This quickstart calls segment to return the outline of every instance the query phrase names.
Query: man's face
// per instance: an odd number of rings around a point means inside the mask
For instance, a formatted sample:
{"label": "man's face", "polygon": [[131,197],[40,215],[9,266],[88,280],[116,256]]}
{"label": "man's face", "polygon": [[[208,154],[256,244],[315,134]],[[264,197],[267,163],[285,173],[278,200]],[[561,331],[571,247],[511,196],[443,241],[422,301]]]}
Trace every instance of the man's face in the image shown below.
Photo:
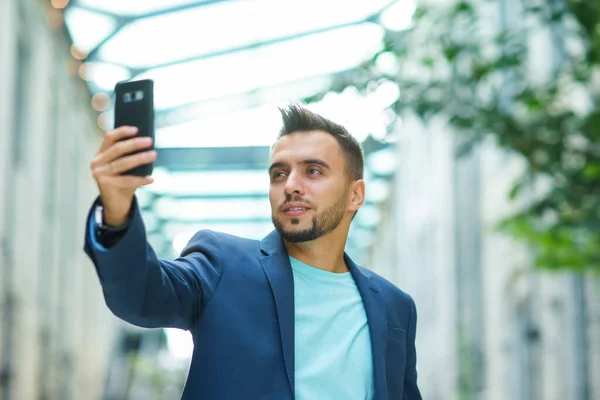
{"label": "man's face", "polygon": [[291,133],[279,139],[272,151],[269,170],[270,178],[270,188],[269,195],[272,212],[272,220],[276,228],[284,238],[290,242],[304,242],[316,239],[332,231],[338,227],[348,209],[348,180],[345,172],[345,160],[337,141],[331,134],[321,131]]}

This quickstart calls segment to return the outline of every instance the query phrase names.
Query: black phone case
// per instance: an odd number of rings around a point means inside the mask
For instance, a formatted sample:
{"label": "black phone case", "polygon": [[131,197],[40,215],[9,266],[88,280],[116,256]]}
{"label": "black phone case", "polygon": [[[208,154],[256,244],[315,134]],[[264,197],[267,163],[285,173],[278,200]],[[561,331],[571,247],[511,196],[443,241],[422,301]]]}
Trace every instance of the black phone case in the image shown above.
{"label": "black phone case", "polygon": [[[152,80],[127,81],[116,83],[115,90],[114,124],[115,128],[125,125],[138,127],[137,137],[147,136],[153,138],[153,143],[151,147],[140,151],[147,151],[154,148],[155,131],[154,128],[154,109],[153,92],[154,84]],[[126,175],[147,176],[152,174],[153,168],[153,163],[136,167],[121,174]]]}

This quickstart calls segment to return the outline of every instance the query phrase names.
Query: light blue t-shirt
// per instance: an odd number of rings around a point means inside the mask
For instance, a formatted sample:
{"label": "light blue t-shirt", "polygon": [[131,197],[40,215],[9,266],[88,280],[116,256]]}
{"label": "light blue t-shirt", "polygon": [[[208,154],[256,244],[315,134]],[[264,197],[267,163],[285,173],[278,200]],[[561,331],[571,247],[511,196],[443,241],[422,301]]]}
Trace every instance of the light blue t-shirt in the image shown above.
{"label": "light blue t-shirt", "polygon": [[373,374],[371,344],[366,315],[360,294],[350,272],[338,274],[315,268],[290,257],[294,280],[295,320],[295,391],[297,400],[369,400],[373,398]]}

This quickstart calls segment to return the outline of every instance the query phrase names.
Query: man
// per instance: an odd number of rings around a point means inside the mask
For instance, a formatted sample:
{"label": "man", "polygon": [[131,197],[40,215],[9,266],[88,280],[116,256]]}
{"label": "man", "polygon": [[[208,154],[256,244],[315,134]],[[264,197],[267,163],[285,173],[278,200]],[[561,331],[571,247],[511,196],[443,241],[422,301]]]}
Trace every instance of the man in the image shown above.
{"label": "man", "polygon": [[283,128],[270,154],[270,200],[275,230],[259,242],[207,230],[198,232],[175,261],[159,260],[148,243],[134,194],[135,188],[153,182],[149,177],[121,176],[122,172],[156,159],[156,152],[148,150],[131,156],[133,150],[147,149],[152,142],[146,138],[135,138],[135,129],[125,127],[109,132],[90,166],[101,193],[91,210],[87,229],[85,250],[95,264],[108,306],[115,315],[132,324],[147,328],[170,327],[190,330],[194,341],[194,352],[182,399],[283,400],[422,399],[417,384],[415,340],[416,310],[412,298],[381,277],[354,264],[344,251],[351,221],[365,199],[363,172],[364,158],[361,146],[343,127],[294,104],[283,111]]}

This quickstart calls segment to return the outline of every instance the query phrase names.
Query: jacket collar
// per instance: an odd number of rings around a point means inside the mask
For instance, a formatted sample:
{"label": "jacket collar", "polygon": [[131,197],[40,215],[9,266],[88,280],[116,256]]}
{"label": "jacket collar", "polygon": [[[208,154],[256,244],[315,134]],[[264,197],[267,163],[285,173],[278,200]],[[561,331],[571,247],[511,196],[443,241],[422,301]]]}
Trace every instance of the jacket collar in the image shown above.
{"label": "jacket collar", "polygon": [[[292,393],[295,393],[294,318],[294,289],[293,276],[288,254],[281,236],[275,229],[260,241],[260,248],[264,255],[260,259],[262,267],[271,287],[276,307],[281,338],[281,342],[285,366]],[[368,321],[371,343],[373,366],[375,399],[380,400],[386,399],[386,366],[387,314],[386,305],[378,285],[372,278],[373,273],[356,265],[345,252],[344,259],[356,284],[362,299]]]}

